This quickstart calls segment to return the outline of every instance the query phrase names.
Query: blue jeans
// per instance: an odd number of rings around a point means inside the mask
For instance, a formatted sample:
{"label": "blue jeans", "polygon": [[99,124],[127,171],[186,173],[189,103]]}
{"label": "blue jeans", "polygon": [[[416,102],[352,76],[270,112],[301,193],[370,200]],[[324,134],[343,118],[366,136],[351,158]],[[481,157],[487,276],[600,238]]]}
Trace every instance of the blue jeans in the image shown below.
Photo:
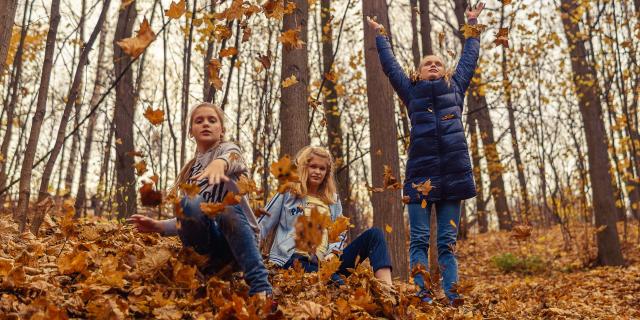
{"label": "blue jeans", "polygon": [[[461,204],[459,200],[451,201],[447,200],[428,202],[426,208],[422,208],[420,204],[409,204],[408,207],[410,227],[410,268],[420,263],[428,269],[428,257],[427,253],[429,246],[431,205],[436,205],[438,261],[442,276],[442,286],[447,297],[451,300],[459,297],[459,295],[451,292],[453,285],[458,282],[458,265],[453,250],[456,243],[457,229],[459,225]],[[426,289],[422,274],[419,274],[414,277],[414,283],[422,289]]]}
{"label": "blue jeans", "polygon": [[[368,258],[374,271],[384,268],[391,268],[391,262],[383,232],[378,228],[372,228],[367,230],[360,235],[345,248],[340,258],[341,263],[336,273],[346,276],[350,275],[348,269],[356,267],[356,261],[361,262]],[[299,261],[306,272],[314,272],[318,271],[318,266],[317,259],[310,259],[304,256],[295,253],[282,268],[288,268],[292,266],[295,260]],[[340,277],[332,277],[336,279]]]}
{"label": "blue jeans", "polygon": [[240,206],[226,207],[225,211],[219,214],[214,219],[203,214],[199,206],[203,199],[200,195],[193,198],[186,197],[182,199],[181,204],[184,214],[184,218],[178,218],[179,225],[178,234],[184,246],[192,247],[197,253],[210,256],[207,271],[215,272],[230,264],[241,269],[244,273],[244,279],[250,287],[249,295],[261,292],[271,293],[272,288],[268,280],[268,273],[264,265],[258,248],[255,234],[251,228]]}

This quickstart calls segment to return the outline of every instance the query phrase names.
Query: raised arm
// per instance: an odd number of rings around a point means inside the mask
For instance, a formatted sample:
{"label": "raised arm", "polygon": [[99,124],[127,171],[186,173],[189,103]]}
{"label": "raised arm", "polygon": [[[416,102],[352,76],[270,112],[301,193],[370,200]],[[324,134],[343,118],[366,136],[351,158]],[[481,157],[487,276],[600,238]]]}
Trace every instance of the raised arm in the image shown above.
{"label": "raised arm", "polygon": [[395,58],[388,39],[386,36],[381,34],[383,26],[379,24],[369,17],[367,17],[367,22],[370,27],[376,30],[378,33],[376,37],[376,45],[380,61],[383,71],[388,78],[396,92],[407,107],[408,105],[408,95],[411,84],[411,81]]}
{"label": "raised arm", "polygon": [[[479,55],[480,43],[479,38],[473,37],[469,37],[465,41],[461,56],[453,76],[454,81],[463,92],[466,92],[469,86],[475,72]],[[476,7],[467,9],[465,13],[469,25],[473,25],[477,24],[477,18],[484,8],[484,3],[479,3]]]}

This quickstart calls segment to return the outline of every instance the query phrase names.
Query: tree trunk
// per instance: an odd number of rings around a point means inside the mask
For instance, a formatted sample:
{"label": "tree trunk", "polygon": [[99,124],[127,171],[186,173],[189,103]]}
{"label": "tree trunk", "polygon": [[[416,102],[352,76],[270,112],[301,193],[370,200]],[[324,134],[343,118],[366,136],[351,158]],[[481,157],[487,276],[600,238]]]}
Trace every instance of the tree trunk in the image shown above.
{"label": "tree trunk", "polygon": [[419,0],[420,20],[420,29],[422,45],[422,55],[424,56],[433,54],[432,42],[431,37],[431,29],[430,17],[429,0]]}
{"label": "tree trunk", "polygon": [[[67,99],[59,125],[55,141],[48,160],[44,168],[40,185],[38,198],[38,202],[42,201],[48,194],[48,187],[59,152],[63,148],[66,134],[66,129],[72,108],[75,104],[79,94],[80,87],[82,82],[83,68],[88,62],[89,54],[95,41],[99,34],[109,8],[110,0],[104,0],[103,7],[100,16],[88,41],[84,46],[80,55],[71,87],[70,87]],[[70,154],[70,158],[74,156],[74,154]]]}
{"label": "tree trunk", "polygon": [[306,44],[308,40],[308,2],[304,0],[285,0],[285,7],[290,1],[297,7],[293,13],[285,15],[283,19],[283,32],[294,29],[300,28],[299,38],[306,43],[302,49],[289,48],[282,44],[282,59],[281,80],[294,76],[299,82],[281,90],[281,103],[279,116],[281,125],[280,156],[288,155],[293,156],[303,147],[310,143],[310,138],[307,132],[309,125],[308,89],[309,81],[308,56],[308,48]]}
{"label": "tree trunk", "polygon": [[574,0],[561,0],[561,17],[570,52],[574,83],[579,106],[583,121],[587,143],[589,170],[592,186],[593,201],[596,224],[596,228],[604,228],[596,234],[598,250],[597,263],[601,265],[622,265],[624,261],[621,251],[616,224],[614,194],[610,173],[611,167],[608,156],[608,146],[603,119],[603,112],[600,97],[600,89],[597,83],[595,68],[586,61],[587,51],[578,22],[580,17],[570,16],[577,11],[578,3]]}
{"label": "tree trunk", "polygon": [[418,28],[418,5],[417,0],[410,0],[411,12],[411,17],[412,39],[412,57],[415,70],[418,68],[421,58],[419,42],[419,38],[420,36]]}
{"label": "tree trunk", "polygon": [[134,169],[134,158],[126,153],[135,150],[133,133],[134,97],[134,91],[132,71],[128,66],[132,59],[116,44],[118,40],[130,37],[137,14],[134,2],[124,9],[119,11],[118,20],[114,37],[113,48],[113,58],[116,75],[124,74],[116,86],[116,98],[114,122],[116,143],[116,161],[115,165],[116,177],[116,202],[118,206],[118,220],[136,213],[136,190],[135,185],[136,181]]}
{"label": "tree trunk", "polygon": [[[343,139],[344,135],[341,125],[341,113],[338,109],[338,98],[333,77],[325,81],[323,100],[323,105],[325,114],[329,149],[335,160],[336,175],[341,203],[344,209],[343,214],[347,217],[351,218],[352,213],[350,199],[350,183],[349,170],[343,150]],[[331,0],[321,1],[322,52],[324,75],[326,78],[333,70],[333,65],[334,61],[333,34],[331,8]],[[351,234],[351,239],[354,239],[355,234]]]}
{"label": "tree trunk", "polygon": [[[22,20],[21,33],[19,42],[13,62],[13,77],[11,78],[10,89],[11,96],[6,109],[7,113],[7,125],[0,149],[0,155],[2,155],[3,159],[0,163],[0,190],[4,190],[7,185],[7,175],[8,153],[12,139],[13,129],[13,125],[15,114],[15,110],[19,99],[18,88],[21,81],[22,73],[24,43],[27,35],[29,25],[27,22],[29,14],[28,13],[28,1],[25,1],[24,11]],[[8,192],[3,192],[0,196],[0,204],[5,204],[5,198]],[[6,56],[0,60],[5,62]]]}
{"label": "tree trunk", "polygon": [[[92,146],[95,127],[98,112],[94,112],[90,117],[86,132],[84,148],[81,159],[80,174],[78,188],[76,195],[76,201],[74,206],[76,211],[76,218],[82,216],[86,207],[85,203],[87,198],[86,187],[86,183],[88,171],[89,161],[91,157]],[[98,102],[101,96],[104,71],[103,68],[103,60],[106,43],[106,30],[104,24],[101,32],[98,52],[96,73],[93,90],[89,105],[91,107],[95,106]]]}
{"label": "tree trunk", "polygon": [[[10,44],[16,11],[18,3],[18,0],[3,0],[2,3],[2,10],[0,10],[0,76],[4,73],[6,66],[5,64]],[[25,28],[24,24],[22,27]]]}
{"label": "tree trunk", "polygon": [[[480,132],[480,136],[482,141],[490,179],[490,192],[493,198],[498,219],[500,230],[511,230],[512,224],[511,214],[509,210],[505,192],[505,185],[503,175],[503,168],[501,163],[493,130],[493,123],[490,116],[486,98],[482,93],[478,84],[481,83],[481,79],[480,74],[476,73],[468,90],[468,114],[474,114],[474,117],[477,121]],[[466,5],[465,0],[455,0],[455,13],[459,24],[462,25],[465,21],[464,12]],[[464,46],[464,38],[460,34],[459,40]]]}
{"label": "tree trunk", "polygon": [[[71,191],[74,178],[77,158],[77,150],[79,149],[80,141],[80,130],[77,130],[73,137],[70,151],[70,155],[64,182],[65,190],[69,192]],[[79,37],[80,43],[84,43],[85,20],[86,0],[82,0],[81,11],[81,15],[79,25]],[[74,102],[74,107],[76,116],[74,118],[74,128],[79,126],[82,102],[82,96],[80,92]],[[82,71],[80,77],[81,80],[78,88],[79,92],[83,90],[83,83],[84,65],[78,65],[78,69]]]}
{"label": "tree trunk", "polygon": [[27,216],[30,198],[30,192],[32,172],[32,167],[35,157],[39,140],[41,128],[46,110],[46,104],[48,96],[48,92],[56,40],[57,31],[60,20],[60,0],[52,0],[51,4],[49,29],[47,34],[43,65],[35,113],[32,119],[29,138],[26,146],[20,174],[18,206],[14,218],[18,221],[20,233],[24,231],[27,224]]}
{"label": "tree trunk", "polygon": [[[395,122],[393,92],[390,82],[380,80],[385,78],[377,52],[375,40],[376,32],[366,25],[366,16],[377,16],[379,22],[389,30],[387,1],[381,0],[368,0],[363,2],[363,15],[365,62],[369,118],[370,150],[372,185],[377,186],[383,185],[383,179],[384,165],[389,165],[394,176],[399,177],[399,158],[397,140],[397,128]],[[402,208],[400,190],[372,194],[374,225],[384,230],[386,225],[391,226],[393,231],[386,234],[394,270],[401,279],[407,279],[408,271],[404,214]]]}
{"label": "tree trunk", "polygon": [[488,232],[488,223],[484,187],[481,171],[481,157],[479,151],[479,145],[477,127],[473,114],[467,115],[467,123],[470,134],[470,146],[473,165],[473,173],[476,184],[476,189],[477,193],[476,198],[476,217],[479,228],[479,233],[484,233]]}
{"label": "tree trunk", "polygon": [[[209,77],[209,73],[205,71],[204,73],[203,92],[203,101],[212,103],[215,95],[216,89],[211,85]],[[214,43],[214,39],[208,39],[206,53],[203,60],[203,70],[207,70],[208,65],[213,56]],[[209,13],[212,14],[215,12],[216,4],[216,0],[210,0],[209,9],[210,9]]]}
{"label": "tree trunk", "polygon": [[195,19],[197,0],[192,0],[194,1],[192,9],[193,16],[186,21],[190,21],[189,26],[190,24],[188,36],[185,40],[183,55],[183,67],[182,98],[181,127],[181,138],[180,161],[180,167],[184,166],[186,157],[186,139],[189,128],[188,127],[189,99],[191,62],[191,55],[193,39],[194,19]]}

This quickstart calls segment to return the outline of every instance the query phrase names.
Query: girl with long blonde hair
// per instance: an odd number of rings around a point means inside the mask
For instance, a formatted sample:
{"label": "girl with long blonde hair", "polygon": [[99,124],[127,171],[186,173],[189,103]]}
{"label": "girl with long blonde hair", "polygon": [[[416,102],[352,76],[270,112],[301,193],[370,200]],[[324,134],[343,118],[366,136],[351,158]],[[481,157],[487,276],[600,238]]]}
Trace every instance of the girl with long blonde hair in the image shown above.
{"label": "girl with long blonde hair", "polygon": [[295,226],[298,217],[302,215],[310,215],[310,210],[315,209],[322,214],[327,214],[333,222],[342,215],[342,209],[337,192],[334,176],[335,170],[335,163],[327,148],[308,146],[298,152],[295,161],[300,179],[300,183],[297,190],[276,194],[268,204],[266,208],[269,215],[263,215],[259,221],[261,227],[261,236],[264,240],[275,229],[275,237],[269,253],[269,260],[278,266],[284,268],[289,268],[297,261],[302,265],[306,272],[316,272],[320,262],[329,260],[334,255],[340,259],[341,263],[337,273],[331,278],[337,283],[342,283],[342,276],[349,276],[349,269],[355,268],[356,262],[361,262],[368,258],[374,270],[375,276],[387,285],[391,285],[391,261],[389,256],[385,239],[381,230],[377,228],[372,228],[364,232],[344,248],[346,237],[346,231],[342,234],[337,242],[329,243],[328,234],[324,229],[321,242],[316,252],[306,252],[296,248],[295,239]]}

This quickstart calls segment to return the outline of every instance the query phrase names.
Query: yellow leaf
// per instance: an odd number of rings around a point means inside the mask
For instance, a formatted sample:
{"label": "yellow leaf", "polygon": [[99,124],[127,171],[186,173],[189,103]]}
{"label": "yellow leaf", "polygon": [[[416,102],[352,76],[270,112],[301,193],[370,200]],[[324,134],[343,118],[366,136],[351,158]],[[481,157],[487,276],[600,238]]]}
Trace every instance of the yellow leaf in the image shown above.
{"label": "yellow leaf", "polygon": [[309,216],[305,215],[299,216],[296,220],[295,228],[296,232],[295,243],[296,248],[307,253],[316,253],[317,247],[321,244],[324,230],[328,225],[330,221],[329,215],[322,213],[314,207],[312,208]]}
{"label": "yellow leaf", "polygon": [[128,38],[123,39],[116,42],[122,49],[125,53],[134,58],[135,58],[142,54],[149,45],[155,38],[155,33],[151,29],[149,23],[145,17],[136,36]]}
{"label": "yellow leaf", "polygon": [[428,196],[428,195],[432,189],[431,180],[429,179],[422,183],[418,184],[416,184],[412,183],[412,187],[418,191],[424,196]]}
{"label": "yellow leaf", "polygon": [[192,184],[184,183],[179,185],[180,189],[190,198],[193,198],[199,194],[200,190],[200,189],[197,184]]}
{"label": "yellow leaf", "polygon": [[285,88],[289,87],[297,83],[298,83],[298,81],[295,75],[291,75],[291,76],[282,81],[282,87]]}
{"label": "yellow leaf", "polygon": [[349,220],[351,220],[347,217],[341,216],[336,219],[336,220],[332,222],[328,229],[328,234],[329,242],[335,242],[339,240],[339,236],[345,231],[349,228]]}
{"label": "yellow leaf", "polygon": [[177,19],[181,17],[186,11],[186,5],[185,0],[181,0],[177,2],[178,3],[172,2],[170,5],[169,9],[165,11],[165,15],[173,19]]}
{"label": "yellow leaf", "polygon": [[457,226],[454,220],[452,219],[448,222],[454,227],[452,228],[457,228]]}
{"label": "yellow leaf", "polygon": [[423,199],[421,203],[421,207],[424,208],[428,207],[427,206],[427,202],[426,199]]}
{"label": "yellow leaf", "polygon": [[162,110],[158,109],[159,110],[154,110],[150,107],[147,107],[147,108],[144,113],[144,117],[147,118],[152,125],[156,126],[160,124],[164,121],[164,113]]}
{"label": "yellow leaf", "polygon": [[219,72],[221,68],[221,64],[219,60],[215,59],[211,59],[208,64],[209,81],[212,86],[217,90],[221,90],[222,88],[223,83],[219,76]]}
{"label": "yellow leaf", "polygon": [[391,233],[393,230],[391,226],[387,224],[385,224],[385,230],[387,233]]}
{"label": "yellow leaf", "polygon": [[281,33],[279,40],[288,50],[296,49],[300,49],[304,46],[305,42],[299,39],[300,33],[301,28],[296,28],[294,29],[290,29],[286,31]]}
{"label": "yellow leaf", "polygon": [[480,34],[486,27],[486,25],[478,24],[473,25],[465,24],[462,28],[461,30],[463,33],[465,39],[470,38],[479,38]]}

